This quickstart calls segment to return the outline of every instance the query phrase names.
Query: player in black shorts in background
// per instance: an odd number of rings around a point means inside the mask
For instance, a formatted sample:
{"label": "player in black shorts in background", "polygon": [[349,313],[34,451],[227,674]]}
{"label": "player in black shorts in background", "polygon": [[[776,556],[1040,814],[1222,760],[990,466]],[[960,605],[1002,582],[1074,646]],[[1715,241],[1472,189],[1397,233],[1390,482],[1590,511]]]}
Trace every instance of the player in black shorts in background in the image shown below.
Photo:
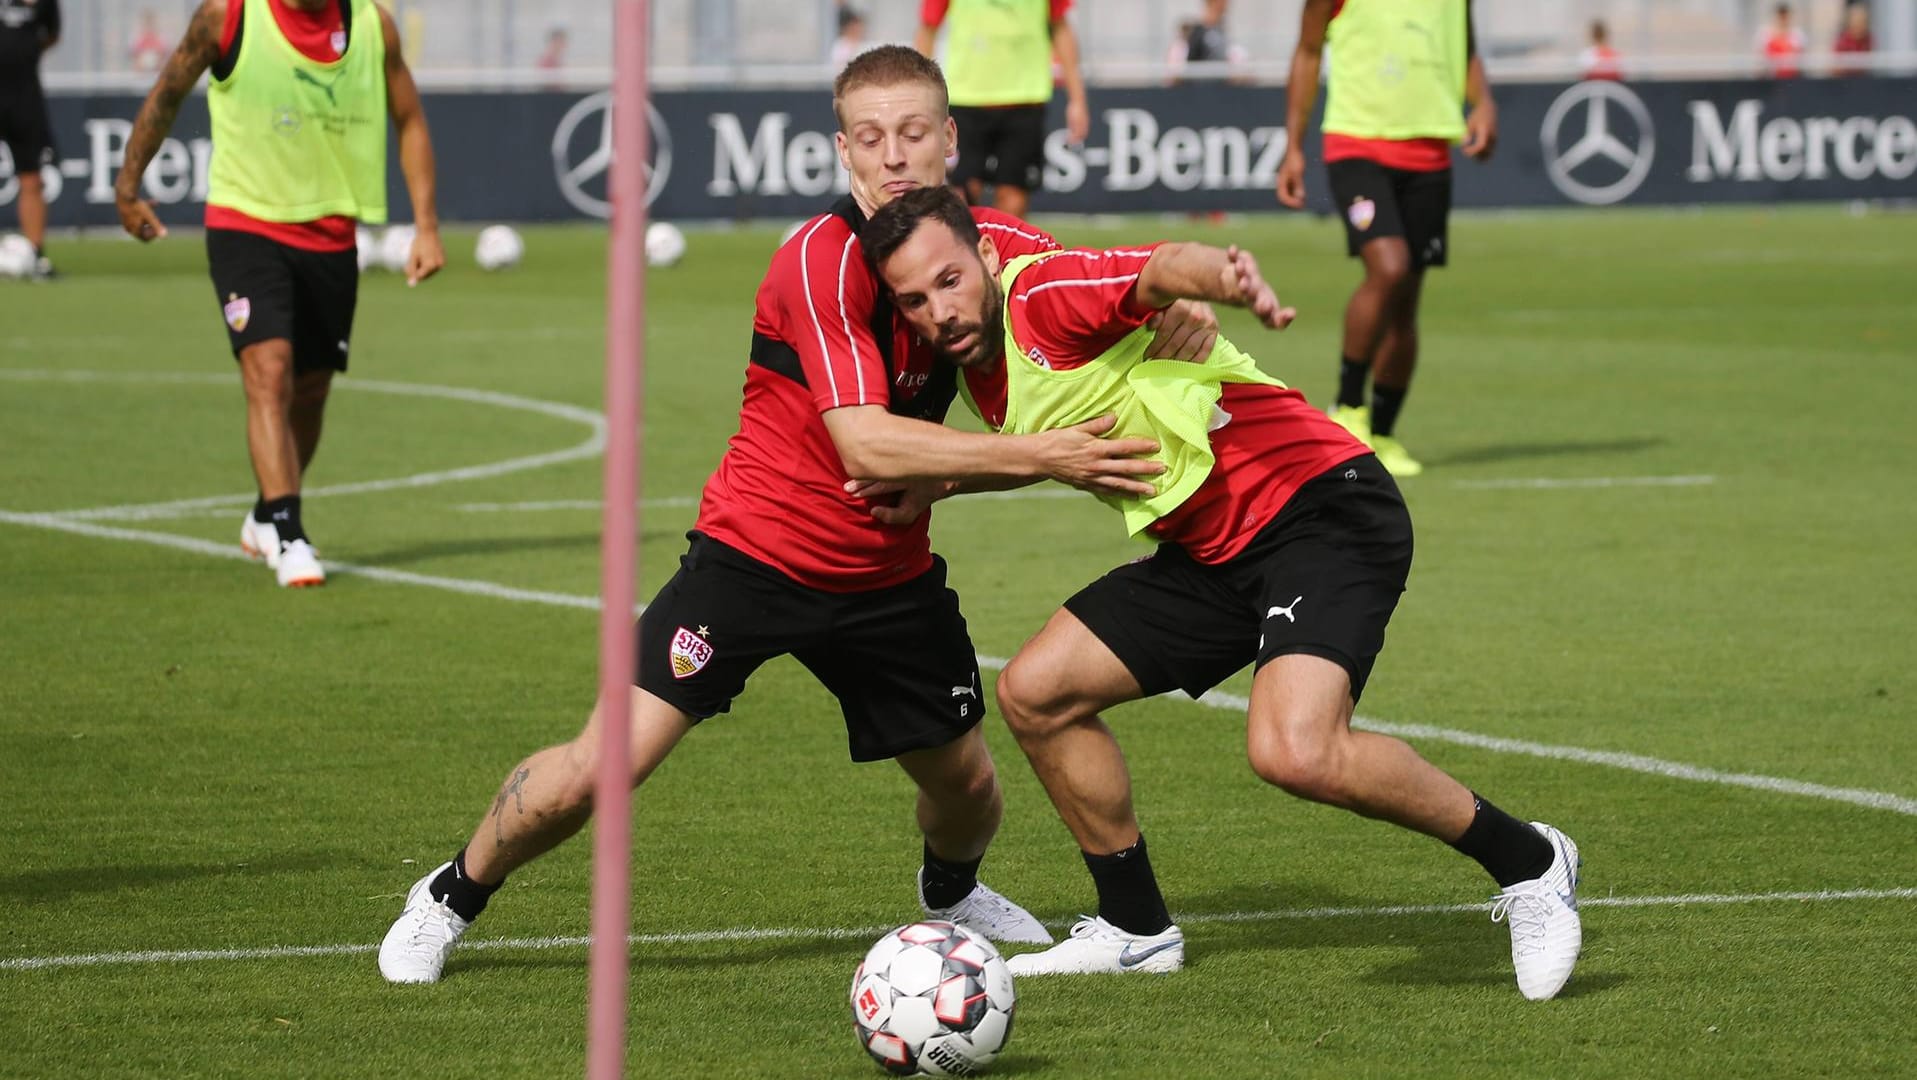
{"label": "player in black shorts in background", "polygon": [[44,252],[47,210],[43,181],[39,170],[55,163],[55,152],[44,95],[39,78],[40,57],[58,42],[62,26],[58,0],[0,0],[0,143],[7,147],[19,187],[17,205],[20,231],[36,250],[31,276],[40,281],[54,276],[53,265]]}

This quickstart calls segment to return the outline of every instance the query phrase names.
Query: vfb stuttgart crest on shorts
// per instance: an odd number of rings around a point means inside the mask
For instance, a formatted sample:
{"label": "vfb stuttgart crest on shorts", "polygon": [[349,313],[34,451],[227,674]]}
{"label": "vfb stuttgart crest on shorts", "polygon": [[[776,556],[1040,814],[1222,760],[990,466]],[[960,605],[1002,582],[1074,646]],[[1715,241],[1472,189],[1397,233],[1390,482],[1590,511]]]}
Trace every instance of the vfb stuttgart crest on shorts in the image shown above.
{"label": "vfb stuttgart crest on shorts", "polygon": [[234,332],[244,332],[250,318],[250,299],[230,293],[229,298],[223,306],[223,313],[226,322]]}
{"label": "vfb stuttgart crest on shorts", "polygon": [[1347,211],[1348,219],[1353,227],[1360,232],[1367,230],[1374,220],[1376,213],[1376,204],[1372,199],[1360,197],[1353,201]]}
{"label": "vfb stuttgart crest on shorts", "polygon": [[702,627],[699,634],[682,626],[676,630],[670,646],[670,661],[674,678],[686,678],[696,673],[708,664],[714,653],[713,647],[702,635],[706,628]]}

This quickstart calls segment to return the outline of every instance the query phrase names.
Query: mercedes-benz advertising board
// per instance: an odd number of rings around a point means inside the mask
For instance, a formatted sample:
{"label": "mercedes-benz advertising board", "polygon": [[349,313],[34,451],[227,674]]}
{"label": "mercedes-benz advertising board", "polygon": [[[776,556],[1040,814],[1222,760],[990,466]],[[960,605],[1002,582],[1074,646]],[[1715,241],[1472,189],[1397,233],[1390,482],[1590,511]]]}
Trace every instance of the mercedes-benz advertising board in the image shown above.
{"label": "mercedes-benz advertising board", "polygon": [[[1659,83],[1512,84],[1499,87],[1500,147],[1492,163],[1460,163],[1455,201],[1479,207],[1917,199],[1917,78]],[[1070,144],[1058,123],[1046,143],[1044,190],[1033,202],[1035,210],[1103,213],[1275,209],[1271,182],[1288,141],[1279,87],[1191,86],[1095,90],[1093,134],[1083,146]],[[661,91],[653,101],[649,196],[655,216],[674,219],[795,218],[814,212],[846,187],[834,147],[833,116],[824,90]],[[441,212],[450,221],[524,221],[604,217],[610,152],[607,93],[434,93],[426,99],[438,156]],[[47,182],[54,225],[113,225],[112,182],[140,99],[132,96],[55,96],[50,101],[59,156]],[[204,101],[196,97],[183,106],[176,128],[148,169],[144,187],[167,221],[192,223],[204,205],[210,147]],[[18,195],[13,163],[0,146],[0,206]],[[1311,187],[1321,210],[1331,210],[1321,173]],[[395,166],[393,206],[405,209]]]}

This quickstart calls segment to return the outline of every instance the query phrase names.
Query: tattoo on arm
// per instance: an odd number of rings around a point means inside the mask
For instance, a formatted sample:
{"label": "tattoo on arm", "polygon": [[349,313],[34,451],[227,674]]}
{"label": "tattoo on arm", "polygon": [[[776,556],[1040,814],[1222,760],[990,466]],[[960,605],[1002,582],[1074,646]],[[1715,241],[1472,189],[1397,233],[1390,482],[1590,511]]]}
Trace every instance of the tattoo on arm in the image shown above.
{"label": "tattoo on arm", "polygon": [[137,198],[140,178],[173,124],[181,102],[192,90],[205,70],[218,59],[220,40],[224,27],[226,3],[219,0],[207,0],[199,6],[183,38],[163,69],[137,115],[125,146],[124,162],[116,184],[116,195],[125,198]]}

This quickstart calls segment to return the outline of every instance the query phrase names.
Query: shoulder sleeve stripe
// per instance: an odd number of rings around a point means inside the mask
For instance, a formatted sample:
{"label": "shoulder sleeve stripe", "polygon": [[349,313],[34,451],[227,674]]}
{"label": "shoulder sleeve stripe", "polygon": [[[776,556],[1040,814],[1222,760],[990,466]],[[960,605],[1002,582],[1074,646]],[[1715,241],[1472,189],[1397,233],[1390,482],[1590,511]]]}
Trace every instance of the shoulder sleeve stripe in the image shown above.
{"label": "shoulder sleeve stripe", "polygon": [[851,248],[857,240],[856,236],[848,236],[842,251],[839,267],[838,298],[843,329],[852,354],[852,359],[858,394],[858,404],[863,405],[868,403],[863,382],[863,372],[858,353],[856,338],[847,313],[844,299],[846,272]]}
{"label": "shoulder sleeve stripe", "polygon": [[1022,292],[1014,294],[1013,299],[1017,301],[1024,301],[1033,295],[1057,287],[1111,286],[1136,281],[1139,275],[1135,274],[1098,278],[1053,280],[1036,285]]}
{"label": "shoulder sleeve stripe", "polygon": [[975,222],[976,226],[981,229],[994,229],[1009,232],[1021,237],[1035,241],[1044,241],[1050,239],[1042,234],[1023,230],[1010,225],[1002,223],[980,220]]}
{"label": "shoulder sleeve stripe", "polygon": [[[801,263],[802,289],[805,295],[808,312],[814,324],[822,357],[825,361],[828,382],[835,404],[839,404],[839,396],[824,330],[817,314],[809,279],[809,245],[816,232],[833,218],[825,217],[810,227],[801,243],[800,259]],[[841,300],[843,282],[841,278]]]}

